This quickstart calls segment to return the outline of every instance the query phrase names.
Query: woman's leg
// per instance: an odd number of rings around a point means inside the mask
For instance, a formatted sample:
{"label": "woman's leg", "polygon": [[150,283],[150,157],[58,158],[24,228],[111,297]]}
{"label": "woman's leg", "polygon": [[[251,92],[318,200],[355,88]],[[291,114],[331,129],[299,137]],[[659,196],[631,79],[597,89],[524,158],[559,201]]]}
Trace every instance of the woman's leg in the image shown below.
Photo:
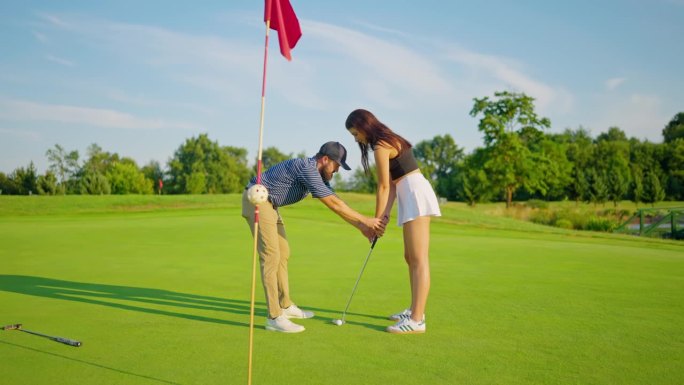
{"label": "woman's leg", "polygon": [[423,318],[430,286],[429,252],[430,234],[430,216],[424,216],[403,224],[405,258],[408,264],[411,285],[412,301],[411,307],[412,315],[412,319],[417,322],[421,322]]}

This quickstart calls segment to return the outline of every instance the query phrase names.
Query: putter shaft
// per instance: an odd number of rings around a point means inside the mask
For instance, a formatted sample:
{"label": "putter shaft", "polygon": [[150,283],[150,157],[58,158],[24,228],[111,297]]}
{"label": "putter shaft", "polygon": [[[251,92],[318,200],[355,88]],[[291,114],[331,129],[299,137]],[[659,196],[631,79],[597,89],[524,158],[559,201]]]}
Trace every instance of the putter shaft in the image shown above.
{"label": "putter shaft", "polygon": [[359,274],[356,281],[351,294],[344,311],[341,320],[343,325],[345,322],[345,317],[356,290],[361,277],[365,269],[378,238],[377,237],[373,239],[370,249]]}
{"label": "putter shaft", "polygon": [[37,332],[28,330],[22,328],[22,324],[13,324],[2,327],[3,330],[17,330],[31,334],[50,339],[57,342],[76,347],[79,347],[83,344],[79,341],[66,338],[52,336]]}

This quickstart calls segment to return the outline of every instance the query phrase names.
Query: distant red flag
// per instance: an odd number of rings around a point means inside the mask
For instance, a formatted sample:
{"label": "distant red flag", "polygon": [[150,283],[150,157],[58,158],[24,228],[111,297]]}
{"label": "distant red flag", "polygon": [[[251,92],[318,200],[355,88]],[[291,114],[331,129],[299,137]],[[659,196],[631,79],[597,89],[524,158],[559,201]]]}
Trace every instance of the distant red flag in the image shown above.
{"label": "distant red flag", "polygon": [[298,20],[289,0],[265,0],[265,9],[264,22],[270,20],[270,28],[277,31],[278,35],[281,54],[288,60],[292,60],[290,52],[295,46],[302,34]]}

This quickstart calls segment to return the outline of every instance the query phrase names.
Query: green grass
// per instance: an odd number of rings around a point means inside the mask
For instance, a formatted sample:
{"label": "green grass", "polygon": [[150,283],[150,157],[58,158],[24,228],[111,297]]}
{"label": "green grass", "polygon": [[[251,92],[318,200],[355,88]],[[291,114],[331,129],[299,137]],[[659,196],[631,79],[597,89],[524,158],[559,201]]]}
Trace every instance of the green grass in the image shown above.
{"label": "green grass", "polygon": [[[361,234],[313,199],[282,209],[291,245],[290,281],[293,298],[301,307],[316,311],[316,318],[300,321],[308,330],[295,336],[264,331],[263,291],[258,280],[253,384],[680,384],[684,373],[684,243],[554,228],[490,214],[499,208],[495,204],[471,208],[452,202],[443,207],[443,217],[433,221],[431,251],[432,286],[428,306],[426,335],[396,336],[383,332],[387,315],[408,306],[409,296],[400,229],[392,225],[374,250],[351,306],[346,325],[337,328],[329,321],[340,316],[370,246]],[[26,329],[82,340],[83,347],[74,348],[16,331],[0,331],[0,384],[246,384],[252,245],[247,226],[240,216],[239,195],[218,196],[0,197],[0,320],[1,324],[22,323]],[[353,207],[368,214],[374,206],[373,196],[348,194],[341,196]]]}

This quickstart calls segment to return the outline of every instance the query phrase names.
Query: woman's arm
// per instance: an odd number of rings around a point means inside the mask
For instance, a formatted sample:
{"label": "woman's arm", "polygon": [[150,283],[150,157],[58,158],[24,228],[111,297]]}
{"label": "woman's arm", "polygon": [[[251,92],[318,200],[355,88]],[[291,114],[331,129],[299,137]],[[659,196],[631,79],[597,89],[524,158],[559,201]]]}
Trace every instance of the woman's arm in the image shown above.
{"label": "woman's arm", "polygon": [[379,143],[374,150],[375,163],[376,165],[377,179],[376,210],[375,214],[376,218],[382,219],[385,215],[389,216],[395,197],[393,193],[395,191],[390,178],[389,161],[391,156],[398,151],[384,143]]}
{"label": "woman's arm", "polygon": [[386,225],[388,224],[392,208],[394,202],[396,197],[396,184],[392,182],[390,184],[390,190],[387,203],[386,206],[387,207],[382,217],[381,218],[384,224]]}

